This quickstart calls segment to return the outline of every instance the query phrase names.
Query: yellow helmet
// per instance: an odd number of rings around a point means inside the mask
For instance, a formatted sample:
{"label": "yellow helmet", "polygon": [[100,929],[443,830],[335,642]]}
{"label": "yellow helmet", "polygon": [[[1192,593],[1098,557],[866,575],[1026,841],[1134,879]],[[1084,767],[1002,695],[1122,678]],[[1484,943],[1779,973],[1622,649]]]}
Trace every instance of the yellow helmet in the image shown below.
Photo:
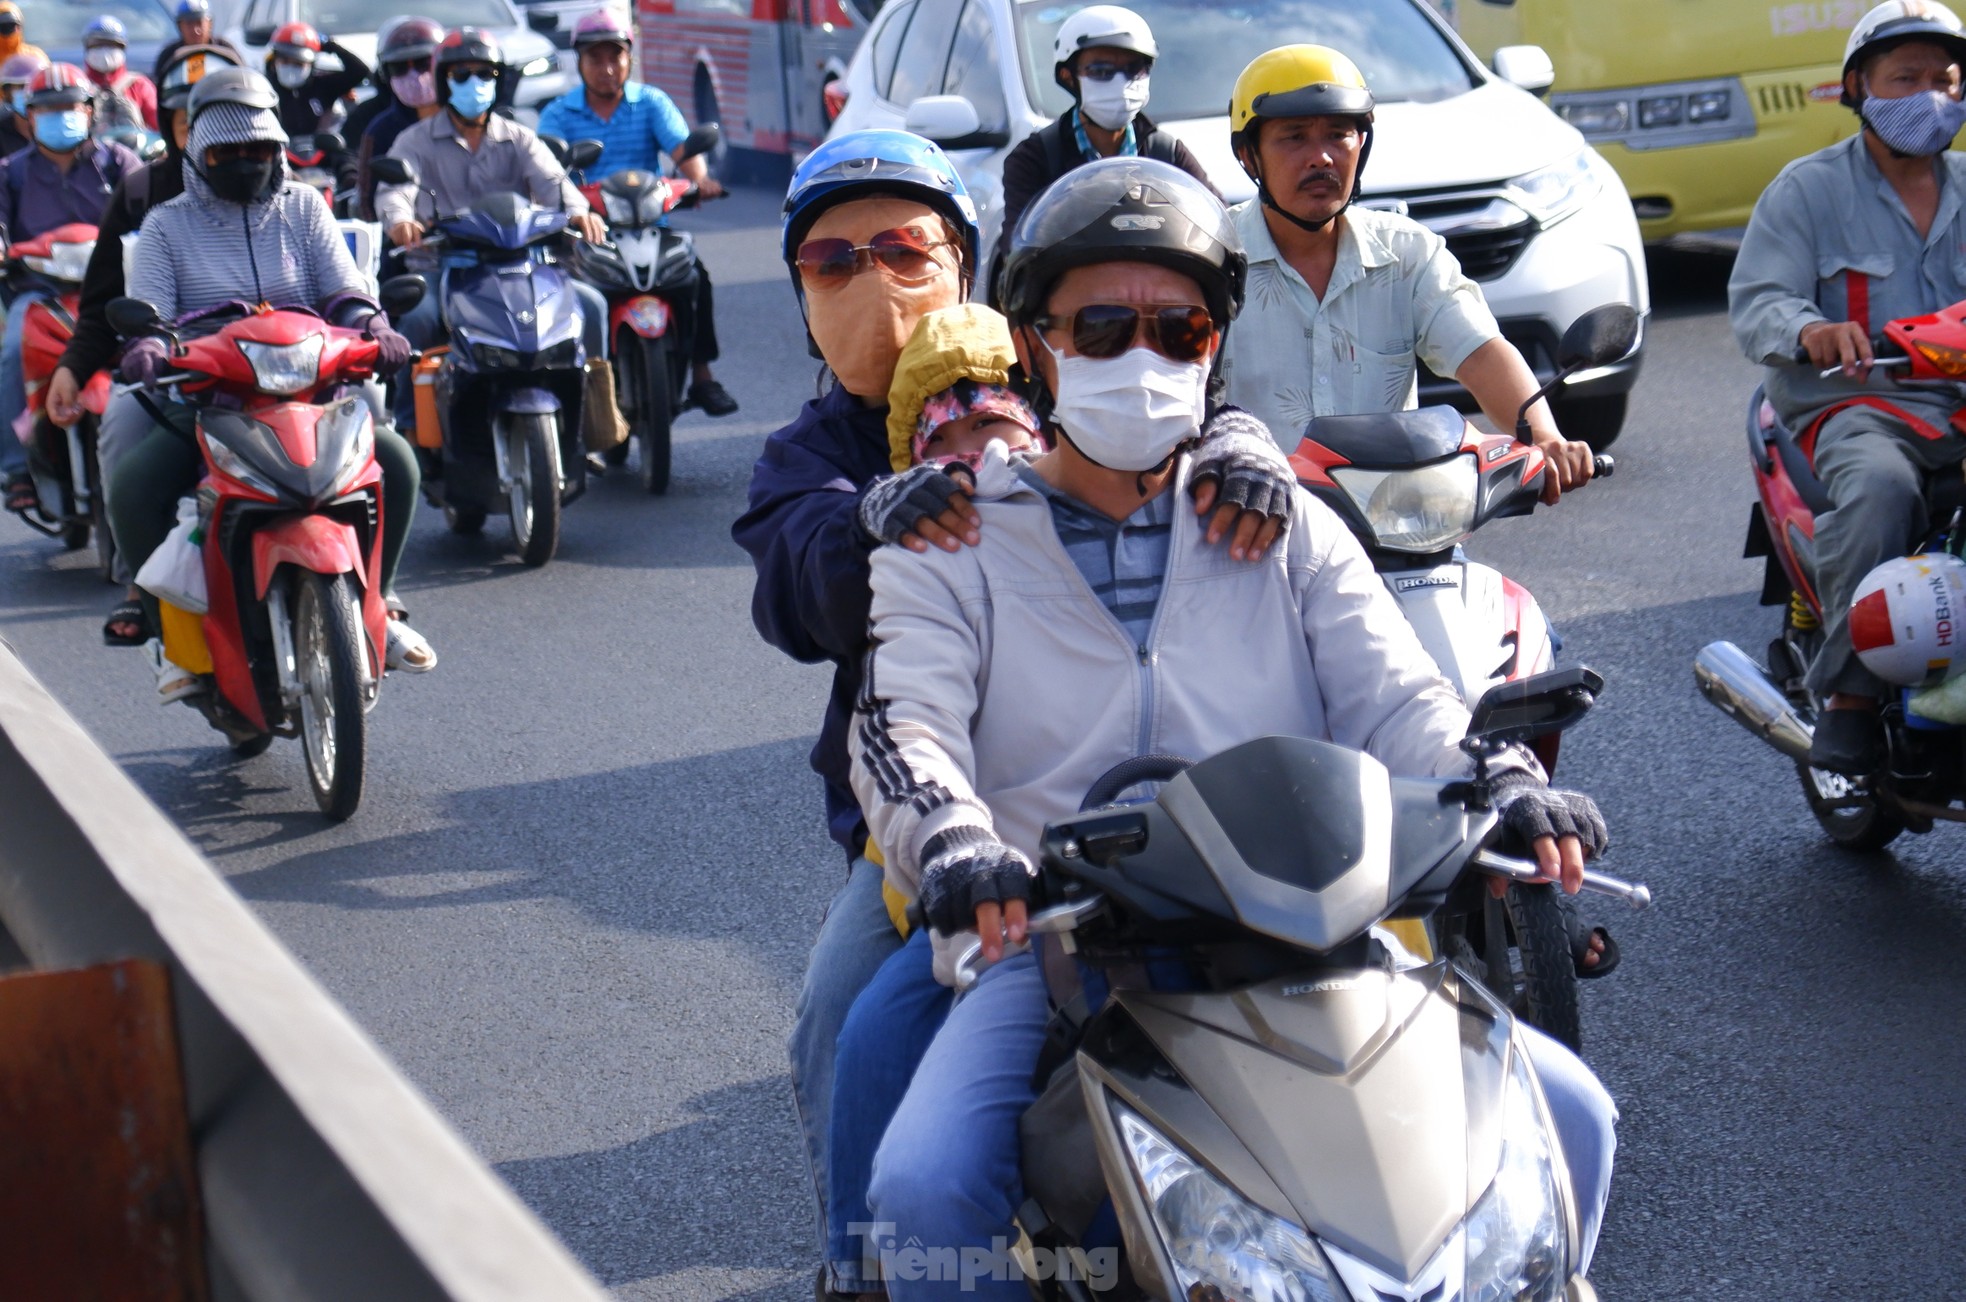
{"label": "yellow helmet", "polygon": [[1358,119],[1363,141],[1347,206],[1356,199],[1373,142],[1374,98],[1358,66],[1342,52],[1318,44],[1296,44],[1273,49],[1252,60],[1235,80],[1230,107],[1231,146],[1243,168],[1256,183],[1262,203],[1304,230],[1317,231],[1332,219],[1313,222],[1296,217],[1276,203],[1261,172],[1255,133],[1263,119],[1297,117],[1348,117]]}

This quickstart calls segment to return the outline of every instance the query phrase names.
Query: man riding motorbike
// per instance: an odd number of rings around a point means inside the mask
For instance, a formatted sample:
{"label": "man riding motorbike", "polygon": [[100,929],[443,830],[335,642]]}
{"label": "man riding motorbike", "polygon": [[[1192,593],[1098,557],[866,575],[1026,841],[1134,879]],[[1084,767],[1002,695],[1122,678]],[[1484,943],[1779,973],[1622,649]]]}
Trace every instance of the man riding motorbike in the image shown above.
{"label": "man riding motorbike", "polygon": [[44,63],[48,61],[48,55],[39,47],[28,43],[25,37],[23,14],[16,0],[0,0],[0,61],[18,54],[30,54],[39,56]]}
{"label": "man riding motorbike", "polygon": [[35,74],[49,65],[46,56],[34,51],[13,54],[0,61],[0,160],[33,145],[32,128],[26,105],[27,86]]}
{"label": "man riding motorbike", "polygon": [[118,120],[132,123],[140,118],[142,126],[153,133],[158,129],[156,88],[151,79],[127,66],[127,30],[122,21],[110,14],[93,21],[85,31],[83,41],[88,79],[98,90],[96,110],[99,119],[112,116]]}
{"label": "man riding motorbike", "polygon": [[1149,98],[1150,73],[1159,51],[1149,25],[1138,13],[1118,5],[1092,5],[1076,11],[1061,24],[1053,40],[1053,80],[1073,97],[1074,107],[1021,141],[1003,161],[1004,212],[995,265],[1001,267],[1016,224],[1033,199],[1066,172],[1101,157],[1132,155],[1156,158],[1176,166],[1213,188],[1200,162],[1184,144],[1158,127],[1142,112]]}
{"label": "man riding motorbike", "polygon": [[195,46],[216,46],[227,52],[238,65],[243,66],[244,58],[231,42],[215,33],[209,0],[179,0],[173,13],[178,36],[161,47],[153,68],[152,79],[161,89],[166,69],[176,62],[176,56],[181,48]]}
{"label": "man riding motorbike", "polygon": [[[1460,744],[1470,719],[1345,525],[1296,489],[1274,563],[1224,569],[1199,553],[1200,527],[1170,502],[1191,475],[1214,351],[1243,302],[1246,261],[1234,224],[1212,192],[1166,163],[1116,158],[1091,163],[1038,198],[1018,228],[1001,284],[1020,360],[1048,400],[1055,450],[1024,466],[986,459],[975,486],[982,540],[955,553],[884,548],[872,556],[871,651],[850,740],[853,782],[893,887],[916,897],[939,942],[975,930],[993,967],[956,1004],[928,1049],[881,1144],[868,1197],[875,1221],[898,1242],[966,1256],[1017,1241],[1019,1117],[1038,1094],[1032,1079],[1049,1019],[1045,986],[1033,954],[1004,955],[1023,940],[1040,829],[1071,814],[1095,778],[1143,749],[1200,758],[1273,732],[1322,739],[1367,751],[1396,773],[1458,778],[1472,771]],[[1608,1189],[1615,1108],[1585,1066],[1556,1041],[1524,1027],[1577,1187],[1587,1264]],[[1497,811],[1568,891],[1580,889],[1585,859],[1605,846],[1603,823],[1588,797],[1549,789],[1525,751],[1501,760]],[[1018,1272],[896,1272],[887,1283],[894,1298],[1027,1297]]]}
{"label": "man riding motorbike", "polygon": [[355,195],[355,213],[364,220],[375,220],[374,205],[376,182],[369,165],[374,158],[386,155],[404,129],[441,112],[434,61],[436,50],[444,35],[443,27],[431,19],[412,16],[393,20],[378,36],[376,73],[372,77],[378,93],[351,112],[344,126],[344,137],[351,143],[337,180],[338,193],[345,189]]}
{"label": "man riding motorbike", "polygon": [[[241,64],[226,47],[186,46],[159,74],[159,113],[166,153],[119,179],[102,213],[96,245],[84,275],[75,329],[48,386],[44,408],[55,425],[70,426],[82,417],[81,390],[90,375],[109,364],[122,343],[106,319],[107,304],[126,293],[122,236],[139,228],[147,211],[183,193],[184,144],[188,134],[188,101],[192,88],[208,71]],[[151,420],[134,394],[124,393],[112,398],[97,429],[98,489],[107,505],[109,488],[122,455],[149,432]],[[139,591],[131,585],[124,599],[115,606],[103,626],[106,645],[139,647],[149,637]],[[118,553],[113,578],[128,584],[133,575],[126,558]]]}
{"label": "man riding motorbike", "polygon": [[[415,165],[419,183],[383,186],[377,191],[376,210],[393,244],[408,251],[418,248],[428,227],[419,210],[434,218],[456,214],[484,195],[515,190],[540,206],[565,210],[569,228],[584,239],[605,239],[605,226],[536,133],[493,111],[498,76],[505,63],[496,39],[475,27],[462,27],[448,33],[436,49],[435,67],[446,110],[403,130],[387,154]],[[574,279],[569,282],[578,296],[585,349],[590,365],[606,356],[607,303],[599,291]],[[432,292],[397,325],[419,350],[443,341],[440,295]],[[398,425],[414,422],[413,389],[407,371],[399,378],[396,399]]]}
{"label": "man riding motorbike", "polygon": [[[1859,135],[1791,163],[1762,194],[1747,229],[1729,284],[1730,319],[1748,359],[1765,365],[1766,396],[1789,427],[1814,438],[1813,463],[1833,506],[1817,514],[1814,544],[1824,616],[1823,645],[1808,673],[1808,687],[1824,700],[1808,761],[1815,768],[1862,776],[1883,758],[1879,701],[1890,689],[1862,665],[1851,648],[1848,618],[1855,587],[1876,565],[1901,553],[1926,530],[1925,481],[1930,474],[1966,460],[1966,441],[1952,422],[1963,404],[1955,387],[1925,391],[1899,387],[1870,369],[1872,333],[1889,320],[1938,310],[1966,299],[1966,201],[1966,159],[1947,149],[1966,119],[1960,88],[1966,41],[1959,17],[1933,0],[1888,0],[1865,15],[1847,39],[1841,99],[1864,123]],[[1809,366],[1793,365],[1798,348],[1807,352]]]}
{"label": "man riding motorbike", "polygon": [[[1417,360],[1463,384],[1499,430],[1514,430],[1519,408],[1539,387],[1533,371],[1502,334],[1478,287],[1466,277],[1440,237],[1408,217],[1354,206],[1374,139],[1375,100],[1356,64],[1341,52],[1317,45],[1291,45],[1260,54],[1237,78],[1230,105],[1231,145],[1259,194],[1231,211],[1249,256],[1252,291],[1247,310],[1225,344],[1222,366],[1229,401],[1260,417],[1286,449],[1294,447],[1311,417],[1411,409],[1417,405]],[[1592,475],[1592,449],[1562,437],[1545,401],[1528,411],[1532,436],[1558,473],[1547,477],[1546,501],[1587,481]]]}
{"label": "man riding motorbike", "polygon": [[[633,30],[625,15],[605,6],[579,19],[572,39],[583,84],[549,103],[540,114],[539,131],[563,140],[594,139],[604,146],[600,160],[586,171],[586,180],[595,182],[617,171],[632,169],[660,173],[661,153],[677,149],[689,132],[685,119],[665,92],[632,79]],[[687,402],[716,418],[734,413],[739,405],[713,375],[711,364],[718,356],[709,270],[697,259],[697,298],[690,308],[698,323]],[[696,183],[703,198],[715,198],[725,193],[718,180],[708,175],[706,159],[699,155],[680,162],[677,173]]]}
{"label": "man riding motorbike", "polygon": [[[135,154],[117,143],[91,141],[93,90],[83,71],[69,64],[54,64],[37,73],[28,85],[27,107],[36,144],[0,162],[0,228],[7,242],[19,242],[68,223],[96,224],[115,183],[142,164]],[[32,288],[14,299],[0,343],[0,474],[6,478],[5,509],[16,513],[34,509],[37,498],[27,467],[27,453],[14,431],[14,422],[27,405],[21,351],[26,312],[20,310],[25,300],[42,294]]]}
{"label": "man riding motorbike", "polygon": [[[128,285],[131,296],[153,305],[165,322],[231,301],[317,306],[332,324],[364,328],[379,344],[378,369],[403,365],[411,349],[365,291],[365,282],[318,191],[288,183],[275,95],[263,76],[246,69],[229,67],[207,74],[188,96],[189,131],[182,168],[183,193],[147,213]],[[179,498],[195,489],[203,470],[190,407],[162,403],[163,418],[118,464],[109,498],[116,545],[136,571],[174,526]],[[413,451],[391,427],[376,423],[373,450],[383,476],[382,590],[389,599],[416,505],[418,471]],[[386,651],[386,666],[416,673],[434,667],[437,656],[392,599]],[[150,336],[130,343],[120,368],[125,381],[148,385],[172,369],[166,343]],[[175,699],[186,673],[165,660],[158,665],[160,697]]]}
{"label": "man riding motorbike", "polygon": [[[971,285],[979,238],[973,206],[951,160],[934,144],[904,131],[873,130],[846,134],[821,144],[796,171],[786,197],[782,247],[814,349],[827,366],[832,386],[768,441],[752,475],[748,508],[731,530],[758,570],[751,612],[761,637],[798,661],[834,665],[832,692],[810,763],[823,779],[829,832],[849,858],[848,876],[826,911],[801,990],[789,1045],[793,1089],[814,1183],[820,1234],[825,1234],[833,1050],[849,1007],[873,973],[900,945],[898,905],[890,914],[878,864],[866,856],[866,828],[848,782],[847,732],[867,644],[868,557],[883,540],[913,549],[962,547],[979,537],[962,482],[930,464],[895,473],[890,463],[886,404],[899,352],[924,314],[961,302]],[[1225,439],[1211,445],[1194,495],[1196,511],[1209,513],[1209,542],[1225,544],[1237,559],[1266,550],[1282,521],[1265,510],[1291,483],[1287,465],[1260,441]]]}

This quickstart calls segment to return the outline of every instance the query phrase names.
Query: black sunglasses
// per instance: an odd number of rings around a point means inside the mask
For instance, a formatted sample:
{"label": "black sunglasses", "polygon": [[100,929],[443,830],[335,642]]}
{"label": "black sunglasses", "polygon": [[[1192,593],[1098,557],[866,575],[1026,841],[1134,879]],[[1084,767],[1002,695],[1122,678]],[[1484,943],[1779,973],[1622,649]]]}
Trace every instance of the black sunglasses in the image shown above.
{"label": "black sunglasses", "polygon": [[1207,355],[1215,327],[1208,309],[1198,306],[1170,306],[1150,310],[1119,304],[1094,304],[1083,307],[1069,317],[1049,315],[1037,318],[1035,324],[1044,331],[1069,327],[1074,348],[1083,357],[1109,360],[1129,350],[1143,329],[1148,342],[1169,359],[1178,362],[1195,362]]}
{"label": "black sunglasses", "polygon": [[486,66],[459,65],[448,68],[447,79],[455,85],[475,78],[488,81],[496,80],[496,72]]}
{"label": "black sunglasses", "polygon": [[0,34],[10,35],[19,31],[21,26],[19,20],[9,17],[0,18]]}
{"label": "black sunglasses", "polygon": [[386,76],[393,77],[431,70],[435,59],[431,56],[425,56],[419,59],[387,62],[382,66]]}

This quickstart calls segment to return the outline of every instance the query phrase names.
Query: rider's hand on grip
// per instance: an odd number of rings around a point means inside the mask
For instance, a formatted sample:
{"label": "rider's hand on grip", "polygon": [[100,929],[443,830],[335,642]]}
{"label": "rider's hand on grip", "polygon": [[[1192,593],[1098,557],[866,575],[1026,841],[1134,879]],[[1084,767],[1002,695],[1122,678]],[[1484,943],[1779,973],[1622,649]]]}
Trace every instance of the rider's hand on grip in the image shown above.
{"label": "rider's hand on grip", "polygon": [[365,332],[378,346],[374,368],[379,375],[397,372],[411,360],[412,349],[407,338],[392,328],[387,313],[377,312],[368,319]]}
{"label": "rider's hand on grip", "polygon": [[1875,360],[1872,344],[1867,329],[1853,322],[1825,322],[1813,323],[1803,328],[1799,336],[1799,345],[1811,364],[1823,370],[1839,369],[1847,376],[1855,377]]}
{"label": "rider's hand on grip", "polygon": [[1594,800],[1581,793],[1552,789],[1531,774],[1512,770],[1495,776],[1492,799],[1505,827],[1530,847],[1547,877],[1560,882],[1566,893],[1574,894],[1582,888],[1585,859],[1600,857],[1609,846],[1608,829]]}
{"label": "rider's hand on grip", "polygon": [[1029,903],[1035,882],[1035,871],[1026,856],[998,841],[988,830],[972,825],[958,825],[935,835],[923,849],[920,906],[931,928],[944,935],[955,935],[974,927],[979,933],[985,957],[994,962],[1002,955],[1005,940],[1014,945],[1024,942]]}
{"label": "rider's hand on grip", "polygon": [[119,376],[124,382],[149,387],[154,385],[158,376],[168,369],[168,347],[164,340],[154,337],[143,337],[129,344],[119,365]]}

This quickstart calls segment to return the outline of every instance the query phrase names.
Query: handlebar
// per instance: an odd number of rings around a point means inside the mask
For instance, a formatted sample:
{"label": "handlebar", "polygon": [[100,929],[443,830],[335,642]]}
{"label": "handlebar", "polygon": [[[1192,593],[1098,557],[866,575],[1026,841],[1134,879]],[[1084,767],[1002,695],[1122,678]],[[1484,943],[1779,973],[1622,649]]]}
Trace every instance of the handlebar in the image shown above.
{"label": "handlebar", "polygon": [[[1484,850],[1476,855],[1470,866],[1486,874],[1518,882],[1546,884],[1550,881],[1535,862]],[[1651,902],[1651,893],[1644,883],[1630,883],[1614,877],[1585,869],[1582,889],[1623,899],[1635,909],[1645,909]]]}
{"label": "handlebar", "polygon": [[[1086,899],[1041,910],[1027,920],[1027,935],[1064,934],[1076,929],[1081,923],[1098,913],[1105,906],[1102,897],[1094,896]],[[973,985],[986,968],[979,963],[982,953],[982,941],[978,937],[967,944],[956,961],[954,974],[956,990],[965,991]]]}
{"label": "handlebar", "polygon": [[1593,458],[1593,478],[1609,478],[1616,472],[1616,462],[1614,458],[1608,455],[1598,455]]}

